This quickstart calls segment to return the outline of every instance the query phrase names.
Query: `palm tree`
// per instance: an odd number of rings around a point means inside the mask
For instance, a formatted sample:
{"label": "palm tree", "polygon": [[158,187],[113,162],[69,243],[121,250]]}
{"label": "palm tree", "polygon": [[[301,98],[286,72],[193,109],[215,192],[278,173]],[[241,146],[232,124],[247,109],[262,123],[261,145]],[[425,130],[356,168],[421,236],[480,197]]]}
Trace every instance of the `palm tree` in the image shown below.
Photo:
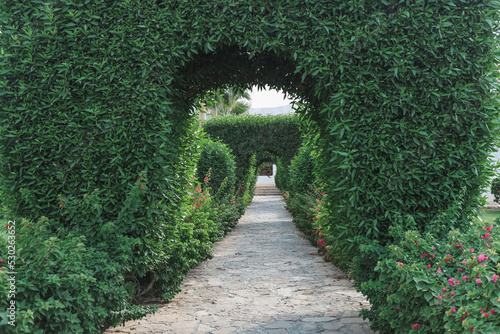
{"label": "palm tree", "polygon": [[246,101],[242,101],[242,99],[251,100],[249,91],[233,87],[228,88],[223,90],[216,90],[216,96],[214,102],[211,106],[207,108],[207,113],[214,117],[220,115],[224,116],[227,115],[238,115],[246,113],[250,108],[250,104]]}

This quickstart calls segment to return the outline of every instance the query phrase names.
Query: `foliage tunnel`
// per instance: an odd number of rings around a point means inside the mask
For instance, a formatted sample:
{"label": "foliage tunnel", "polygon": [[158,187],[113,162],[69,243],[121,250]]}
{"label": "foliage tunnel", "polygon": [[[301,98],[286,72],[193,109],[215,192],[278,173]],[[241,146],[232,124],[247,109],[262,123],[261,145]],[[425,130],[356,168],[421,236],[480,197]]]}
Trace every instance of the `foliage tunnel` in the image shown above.
{"label": "foliage tunnel", "polygon": [[[481,190],[488,174],[487,157],[496,143],[498,106],[496,97],[498,52],[496,40],[498,1],[418,0],[333,0],[220,0],[178,1],[174,0],[58,1],[1,1],[0,9],[0,123],[2,130],[0,141],[2,188],[7,205],[16,215],[28,217],[48,216],[67,226],[57,198],[81,198],[97,189],[102,202],[103,219],[115,219],[124,208],[127,190],[143,170],[148,183],[142,198],[146,205],[138,209],[134,217],[148,217],[147,229],[153,232],[160,216],[173,210],[181,197],[179,156],[186,150],[185,140],[189,135],[193,107],[205,92],[229,85],[245,88],[266,85],[284,91],[308,105],[301,116],[315,127],[322,154],[325,189],[339,239],[351,243],[355,235],[386,241],[389,226],[402,223],[400,217],[413,217],[417,229],[424,230],[460,200],[459,219],[448,219],[445,224],[458,227],[479,207]],[[119,229],[124,235],[135,236],[144,234],[132,221]]]}

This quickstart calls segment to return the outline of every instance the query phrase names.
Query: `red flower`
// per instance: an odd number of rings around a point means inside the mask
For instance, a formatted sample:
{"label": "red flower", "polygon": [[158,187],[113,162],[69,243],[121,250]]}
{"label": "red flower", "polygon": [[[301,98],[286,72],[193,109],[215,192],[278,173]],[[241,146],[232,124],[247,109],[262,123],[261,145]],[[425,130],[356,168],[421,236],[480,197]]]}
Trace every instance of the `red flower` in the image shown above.
{"label": "red flower", "polygon": [[144,186],[142,186],[142,189],[144,189]]}
{"label": "red flower", "polygon": [[2,259],[1,258],[0,263],[3,263],[4,261],[4,259]]}
{"label": "red flower", "polygon": [[60,207],[63,207],[63,204],[61,202]]}

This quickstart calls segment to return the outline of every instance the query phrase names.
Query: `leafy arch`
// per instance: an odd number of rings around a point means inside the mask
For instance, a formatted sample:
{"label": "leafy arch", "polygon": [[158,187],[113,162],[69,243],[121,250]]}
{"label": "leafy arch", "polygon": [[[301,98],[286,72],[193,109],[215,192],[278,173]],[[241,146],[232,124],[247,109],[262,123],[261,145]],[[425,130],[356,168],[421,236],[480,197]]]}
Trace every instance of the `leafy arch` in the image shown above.
{"label": "leafy arch", "polygon": [[[150,209],[164,205],[174,211],[182,189],[178,184],[184,174],[178,158],[187,148],[193,104],[203,91],[226,84],[244,87],[267,84],[296,96],[310,105],[304,117],[317,126],[330,209],[337,222],[336,236],[352,244],[354,235],[387,241],[388,227],[411,215],[421,231],[440,214],[453,211],[453,219],[443,220],[446,226],[461,226],[480,204],[481,189],[488,174],[487,157],[496,142],[498,109],[496,84],[498,2],[487,0],[469,2],[409,0],[405,1],[247,0],[192,1],[132,0],[74,2],[63,0],[50,4],[25,0],[0,2],[2,28],[0,60],[2,64],[0,106],[2,133],[0,139],[2,186],[7,204],[19,215],[56,217],[63,221],[56,196],[81,197],[97,187],[103,200],[103,216],[116,218],[124,206],[126,189],[141,171],[146,170],[149,187],[143,196]],[[158,222],[149,209],[138,209],[137,217],[146,217],[152,230]],[[123,228],[123,233],[142,234],[131,225]]]}
{"label": "leafy arch", "polygon": [[203,126],[205,131],[213,138],[219,139],[230,147],[235,157],[237,168],[237,175],[240,182],[246,179],[252,158],[260,153],[256,162],[257,167],[265,161],[270,161],[270,157],[264,154],[267,153],[280,158],[287,166],[297,153],[302,143],[300,124],[300,119],[298,115],[265,116],[259,115],[244,115],[240,116],[224,117],[213,118],[207,121]]}

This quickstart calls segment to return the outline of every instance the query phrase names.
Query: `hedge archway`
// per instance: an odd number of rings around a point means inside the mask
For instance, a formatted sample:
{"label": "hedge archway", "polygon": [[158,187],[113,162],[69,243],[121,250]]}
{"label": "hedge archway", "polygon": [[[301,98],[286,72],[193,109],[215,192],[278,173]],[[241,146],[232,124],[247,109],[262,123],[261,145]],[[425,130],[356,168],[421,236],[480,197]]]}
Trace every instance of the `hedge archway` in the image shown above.
{"label": "hedge archway", "polygon": [[254,155],[258,161],[254,167],[258,167],[265,161],[269,161],[269,155],[281,158],[285,165],[288,167],[292,159],[297,153],[302,143],[301,132],[299,126],[300,120],[297,115],[267,116],[253,115],[244,115],[240,116],[234,116],[213,118],[207,121],[203,127],[207,134],[214,139],[219,139],[230,147],[235,157],[237,168],[237,178],[241,182],[252,175],[247,175],[251,167],[250,162]]}
{"label": "hedge archway", "polygon": [[[402,216],[412,215],[421,230],[434,218],[455,208],[458,200],[462,203],[452,214],[462,218],[443,224],[458,225],[476,212],[488,170],[486,157],[497,140],[496,64],[498,54],[494,33],[498,26],[498,2],[486,0],[473,2],[408,0],[404,1],[243,0],[197,1],[130,0],[77,2],[64,0],[49,4],[27,1],[1,1],[0,60],[2,64],[0,104],[2,134],[0,139],[2,184],[5,200],[17,214],[31,217],[43,215],[62,219],[57,195],[79,198],[97,188],[103,201],[103,214],[110,219],[120,214],[127,190],[142,170],[146,171],[148,186],[143,196],[148,208],[154,208],[168,198],[167,208],[175,208],[178,188],[172,185],[184,174],[177,158],[186,148],[184,138],[188,135],[192,106],[203,92],[226,84],[242,87],[265,84],[292,94],[309,105],[304,117],[317,123],[331,209],[338,217],[339,232],[346,241],[356,234],[375,239],[387,239],[387,228]],[[151,209],[138,209],[137,217],[152,217]],[[123,233],[142,234],[131,226],[122,228]],[[154,229],[156,218],[150,218],[150,227]]]}

